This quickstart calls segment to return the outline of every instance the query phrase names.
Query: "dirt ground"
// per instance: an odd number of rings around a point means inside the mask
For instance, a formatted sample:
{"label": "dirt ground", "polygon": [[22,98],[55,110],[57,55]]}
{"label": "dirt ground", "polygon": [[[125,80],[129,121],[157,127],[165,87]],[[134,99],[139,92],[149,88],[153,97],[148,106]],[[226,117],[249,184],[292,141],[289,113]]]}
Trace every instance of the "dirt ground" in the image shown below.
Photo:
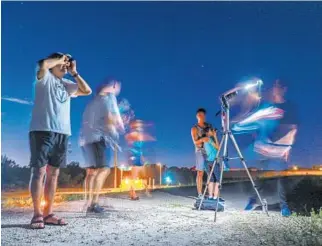
{"label": "dirt ground", "polygon": [[244,194],[236,189],[232,191],[229,187],[223,195],[226,200],[226,208],[224,212],[218,213],[217,222],[214,223],[214,211],[199,211],[193,209],[194,199],[175,191],[168,192],[158,191],[153,192],[152,197],[146,197],[143,193],[139,201],[130,201],[125,194],[114,195],[109,197],[102,197],[100,203],[109,210],[104,216],[88,215],[82,213],[83,201],[74,201],[61,204],[56,208],[56,214],[65,218],[70,224],[64,227],[48,226],[43,230],[32,230],[27,227],[33,214],[31,209],[18,209],[2,210],[1,233],[1,245],[115,245],[173,245],[177,246],[186,245],[221,245],[225,246],[238,245],[322,245],[322,235],[312,224],[311,218],[305,217],[297,217],[281,218],[279,211],[270,211],[269,217],[261,211],[245,212],[242,209],[247,199]]}

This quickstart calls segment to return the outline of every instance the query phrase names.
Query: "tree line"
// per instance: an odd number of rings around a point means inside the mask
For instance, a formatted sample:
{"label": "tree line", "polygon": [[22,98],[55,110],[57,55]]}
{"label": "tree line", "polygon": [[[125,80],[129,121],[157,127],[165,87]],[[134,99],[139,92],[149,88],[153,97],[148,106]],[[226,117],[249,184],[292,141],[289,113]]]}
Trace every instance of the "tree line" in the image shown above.
{"label": "tree line", "polygon": [[[30,166],[21,166],[14,160],[5,155],[1,155],[1,184],[2,190],[19,189],[23,189],[28,188],[30,179]],[[85,176],[85,169],[81,168],[78,162],[72,160],[65,168],[61,168],[58,181],[58,187],[63,188],[80,188],[83,184]],[[167,183],[165,182],[171,180],[171,184],[194,185],[196,174],[193,170],[185,167],[180,168],[178,167],[168,167],[164,165],[161,168],[162,185]],[[152,184],[153,178],[156,186],[160,183],[160,167],[156,164],[146,165],[143,171],[139,178],[150,179]],[[121,175],[123,179],[127,178],[131,178],[131,172],[129,171],[117,169],[117,188],[121,183]],[[110,174],[105,183],[104,188],[113,188],[115,184],[114,183],[115,170],[113,166]]]}

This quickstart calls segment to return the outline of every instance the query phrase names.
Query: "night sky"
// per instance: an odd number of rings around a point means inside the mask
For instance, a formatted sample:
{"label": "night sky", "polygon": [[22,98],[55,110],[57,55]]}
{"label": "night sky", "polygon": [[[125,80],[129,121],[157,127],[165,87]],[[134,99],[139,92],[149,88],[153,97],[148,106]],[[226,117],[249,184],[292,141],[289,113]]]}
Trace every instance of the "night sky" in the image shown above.
{"label": "night sky", "polygon": [[[193,166],[195,162],[190,132],[191,127],[196,121],[195,112],[198,107],[205,107],[208,111],[208,121],[219,127],[219,119],[214,116],[219,107],[218,96],[231,88],[248,76],[259,76],[264,82],[264,86],[269,87],[277,78],[289,82],[288,100],[297,104],[299,117],[299,132],[292,156],[292,162],[304,166],[322,163],[322,105],[319,99],[322,91],[322,3],[288,2],[243,2],[89,2],[2,2],[2,71],[1,75],[2,87],[2,152],[22,165],[27,165],[29,161],[28,131],[31,112],[36,61],[55,51],[70,53],[77,59],[78,71],[94,89],[106,76],[114,76],[122,81],[122,91],[120,97],[128,99],[138,118],[154,123],[157,141],[156,146],[157,160],[169,166]],[[83,160],[77,142],[83,109],[92,96],[73,99],[72,106],[72,151],[69,160]]]}

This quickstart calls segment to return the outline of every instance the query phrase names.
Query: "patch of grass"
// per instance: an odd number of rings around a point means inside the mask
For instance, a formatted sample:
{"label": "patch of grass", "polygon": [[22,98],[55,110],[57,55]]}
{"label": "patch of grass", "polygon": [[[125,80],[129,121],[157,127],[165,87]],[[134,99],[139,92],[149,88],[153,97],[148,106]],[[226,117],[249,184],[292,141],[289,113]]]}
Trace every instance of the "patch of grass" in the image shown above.
{"label": "patch of grass", "polygon": [[2,202],[2,207],[4,208],[8,208],[21,207],[19,208],[26,207],[32,207],[32,199],[27,197],[21,197],[19,198],[11,198],[3,199]]}
{"label": "patch of grass", "polygon": [[296,212],[297,215],[306,216],[310,216],[313,208],[316,213],[319,213],[321,207],[322,197],[322,177],[306,177],[301,179],[289,179],[287,183],[295,183],[295,187],[291,185],[290,187],[290,191],[287,195],[288,204],[291,210]]}
{"label": "patch of grass", "polygon": [[[32,198],[30,197],[20,197],[18,198],[7,198],[2,200],[2,204],[1,202],[3,208],[14,208],[16,207],[21,208],[25,208],[32,207],[33,203],[32,202]],[[72,201],[84,199],[82,194],[69,194],[67,195],[56,195],[54,199],[54,203],[58,204],[66,201]]]}
{"label": "patch of grass", "polygon": [[303,211],[305,211],[304,213],[298,212],[293,211],[291,215],[293,217],[304,216],[308,216],[309,214],[309,217],[315,218],[319,219],[318,218],[322,219],[322,206],[321,208],[317,210],[318,209],[311,208],[311,210],[312,211],[308,212],[306,206],[304,206]]}
{"label": "patch of grass", "polygon": [[63,200],[68,201],[82,200],[84,196],[85,195],[79,194],[72,194],[68,195],[64,195],[65,199]]}
{"label": "patch of grass", "polygon": [[291,243],[293,245],[309,245],[307,246],[316,245],[322,245],[322,207],[317,211],[312,208],[310,213],[310,217],[303,216],[295,212],[292,213],[291,219],[297,220],[297,228],[291,228],[287,230],[283,233],[284,240]]}

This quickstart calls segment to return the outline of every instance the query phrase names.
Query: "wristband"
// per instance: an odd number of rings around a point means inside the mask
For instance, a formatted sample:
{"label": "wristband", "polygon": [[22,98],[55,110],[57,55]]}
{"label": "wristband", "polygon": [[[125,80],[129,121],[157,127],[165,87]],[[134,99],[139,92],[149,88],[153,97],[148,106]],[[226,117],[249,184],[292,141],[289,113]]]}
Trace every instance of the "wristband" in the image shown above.
{"label": "wristband", "polygon": [[80,74],[76,72],[73,76],[72,74],[72,77],[76,77]]}

